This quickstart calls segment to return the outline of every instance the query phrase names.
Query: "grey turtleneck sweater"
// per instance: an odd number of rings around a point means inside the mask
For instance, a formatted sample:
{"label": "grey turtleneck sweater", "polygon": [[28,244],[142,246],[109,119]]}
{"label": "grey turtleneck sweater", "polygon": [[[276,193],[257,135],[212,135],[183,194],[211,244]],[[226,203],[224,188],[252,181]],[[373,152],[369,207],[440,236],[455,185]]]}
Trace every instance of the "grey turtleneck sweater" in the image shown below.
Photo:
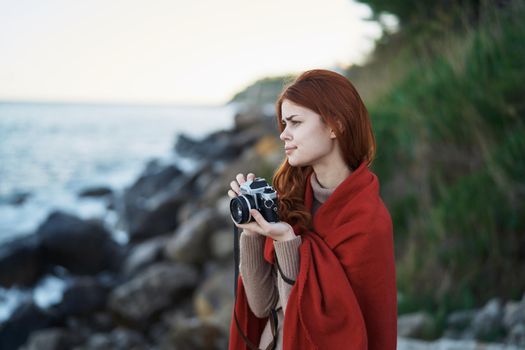
{"label": "grey turtleneck sweater", "polygon": [[[264,259],[264,250],[265,236],[260,235],[254,236],[247,236],[242,232],[240,238],[240,274],[244,285],[249,306],[253,313],[260,318],[268,316],[272,308],[277,309],[278,323],[278,335],[276,349],[282,350],[282,329],[288,298],[293,285],[288,284],[271,264],[267,263]],[[299,272],[300,260],[299,249],[302,237],[298,236],[293,239],[281,242],[273,241],[277,260],[285,277],[295,281]],[[314,196],[312,216],[333,192],[335,188],[329,189],[321,187],[314,172],[310,178]],[[269,319],[259,341],[259,349],[265,349],[273,338]]]}

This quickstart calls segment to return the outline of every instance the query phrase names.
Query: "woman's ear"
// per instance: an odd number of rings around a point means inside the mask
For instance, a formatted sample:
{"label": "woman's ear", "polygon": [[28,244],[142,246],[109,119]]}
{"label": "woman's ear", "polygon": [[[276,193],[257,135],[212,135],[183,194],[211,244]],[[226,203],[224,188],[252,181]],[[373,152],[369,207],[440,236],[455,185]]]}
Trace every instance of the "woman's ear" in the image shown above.
{"label": "woman's ear", "polygon": [[[339,132],[342,134],[344,134],[344,130],[342,122],[340,120],[336,120],[336,122],[338,126]],[[330,138],[334,139],[336,138],[336,134],[334,133],[333,129],[331,129]]]}

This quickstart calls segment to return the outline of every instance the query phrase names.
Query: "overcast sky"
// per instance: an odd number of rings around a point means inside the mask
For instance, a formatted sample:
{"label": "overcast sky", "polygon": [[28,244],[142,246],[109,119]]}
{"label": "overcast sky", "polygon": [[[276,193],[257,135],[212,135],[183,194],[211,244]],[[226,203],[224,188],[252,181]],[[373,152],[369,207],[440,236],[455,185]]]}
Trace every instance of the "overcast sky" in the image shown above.
{"label": "overcast sky", "polygon": [[376,23],[364,20],[370,15],[369,7],[346,0],[187,0],[91,0],[87,1],[57,0],[0,0],[0,100],[31,100],[199,104],[223,104],[234,94],[257,79],[268,76],[299,72],[313,68],[332,68],[362,61],[382,31]]}

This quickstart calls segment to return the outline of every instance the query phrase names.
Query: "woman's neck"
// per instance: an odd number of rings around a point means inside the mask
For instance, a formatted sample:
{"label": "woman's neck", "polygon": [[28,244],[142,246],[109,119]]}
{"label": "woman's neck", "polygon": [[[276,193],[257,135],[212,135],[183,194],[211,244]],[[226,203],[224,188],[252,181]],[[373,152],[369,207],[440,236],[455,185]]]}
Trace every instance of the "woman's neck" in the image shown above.
{"label": "woman's neck", "polygon": [[314,165],[313,168],[318,182],[323,188],[332,189],[336,188],[339,184],[343,182],[351,173],[351,171],[344,162],[333,162],[330,164],[325,165],[321,164]]}

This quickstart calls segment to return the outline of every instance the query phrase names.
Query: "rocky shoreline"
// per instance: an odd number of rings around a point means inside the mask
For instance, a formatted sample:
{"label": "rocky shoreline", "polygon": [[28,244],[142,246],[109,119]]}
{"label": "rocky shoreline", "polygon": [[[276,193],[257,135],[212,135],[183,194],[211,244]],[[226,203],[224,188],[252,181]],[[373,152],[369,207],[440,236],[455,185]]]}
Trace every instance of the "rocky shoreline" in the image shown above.
{"label": "rocky shoreline", "polygon": [[[0,246],[0,285],[4,288],[24,288],[31,291],[44,278],[51,276],[64,280],[62,296],[59,302],[47,307],[40,307],[32,297],[25,298],[8,318],[0,324],[0,349],[7,349],[170,349],[226,349],[233,302],[233,237],[226,192],[229,183],[237,173],[250,171],[267,178],[282,159],[282,148],[277,138],[274,118],[254,112],[236,114],[234,128],[213,133],[200,142],[180,134],[174,146],[178,154],[196,159],[199,165],[187,174],[174,165],[150,160],[138,179],[121,193],[103,187],[83,190],[79,195],[97,197],[107,201],[107,209],[116,212],[118,219],[117,227],[108,227],[102,221],[81,219],[65,212],[52,212],[32,235],[17,239]],[[425,329],[432,326],[432,317],[421,313],[399,317],[399,349],[525,349],[525,295],[523,300],[504,303],[496,299],[480,310],[450,316],[446,338],[431,343],[409,339],[425,335]],[[128,242],[120,245],[113,239],[114,229],[127,232]],[[496,338],[499,343],[481,345],[476,339],[484,339],[495,330],[499,331]]]}

